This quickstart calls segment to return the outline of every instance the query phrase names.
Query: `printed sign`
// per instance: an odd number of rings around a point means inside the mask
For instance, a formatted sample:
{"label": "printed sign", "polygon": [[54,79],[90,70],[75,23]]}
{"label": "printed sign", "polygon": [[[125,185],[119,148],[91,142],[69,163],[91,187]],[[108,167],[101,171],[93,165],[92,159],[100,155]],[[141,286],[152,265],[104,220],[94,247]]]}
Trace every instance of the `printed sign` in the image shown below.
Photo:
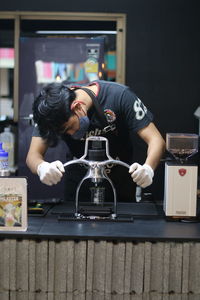
{"label": "printed sign", "polygon": [[0,177],[0,230],[7,231],[26,231],[27,227],[27,182],[25,178],[9,177]]}

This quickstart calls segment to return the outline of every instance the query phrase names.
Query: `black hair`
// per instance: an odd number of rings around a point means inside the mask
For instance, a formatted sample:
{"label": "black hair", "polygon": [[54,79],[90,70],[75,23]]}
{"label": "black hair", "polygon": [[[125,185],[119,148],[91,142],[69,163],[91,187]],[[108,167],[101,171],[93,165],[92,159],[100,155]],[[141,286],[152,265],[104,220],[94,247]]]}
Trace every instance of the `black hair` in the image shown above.
{"label": "black hair", "polygon": [[53,147],[57,145],[59,138],[62,125],[67,122],[69,118],[72,114],[70,107],[72,103],[76,96],[74,91],[68,88],[66,84],[54,82],[54,83],[49,84],[42,89],[40,93],[36,98],[33,104],[33,118],[34,122],[38,125],[39,132],[42,138],[47,142],[50,147]]}

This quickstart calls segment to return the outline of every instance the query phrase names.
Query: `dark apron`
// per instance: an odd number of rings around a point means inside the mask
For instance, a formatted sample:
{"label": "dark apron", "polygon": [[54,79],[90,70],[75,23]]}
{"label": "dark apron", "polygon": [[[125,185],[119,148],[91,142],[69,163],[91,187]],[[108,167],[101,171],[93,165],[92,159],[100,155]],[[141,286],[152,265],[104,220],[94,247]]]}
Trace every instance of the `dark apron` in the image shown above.
{"label": "dark apron", "polygon": [[[110,131],[109,128],[110,125],[107,120],[94,94],[89,89],[83,88],[84,91],[87,92],[92,99],[96,118],[97,118],[100,128],[106,128],[105,133],[100,135],[107,138],[109,142],[109,148],[110,156],[114,159],[119,159],[129,164],[131,160],[131,149],[127,149],[125,141],[119,141],[119,134],[117,130],[113,130],[113,123]],[[133,182],[129,173],[128,172],[128,168],[117,165],[108,165],[106,168],[106,173],[111,180],[116,190],[117,196],[117,200],[120,202],[131,202],[135,201],[135,190],[136,186]],[[75,201],[76,191],[79,183],[86,174],[87,170],[84,166],[76,164],[66,168],[65,177],[65,201]],[[81,141],[73,140],[69,135],[66,142],[74,156],[80,158],[84,153],[85,141]],[[93,184],[89,179],[81,185],[79,201],[90,201],[91,197],[91,188]],[[113,201],[113,194],[112,189],[110,185],[107,180],[102,183],[105,187],[105,201]]]}

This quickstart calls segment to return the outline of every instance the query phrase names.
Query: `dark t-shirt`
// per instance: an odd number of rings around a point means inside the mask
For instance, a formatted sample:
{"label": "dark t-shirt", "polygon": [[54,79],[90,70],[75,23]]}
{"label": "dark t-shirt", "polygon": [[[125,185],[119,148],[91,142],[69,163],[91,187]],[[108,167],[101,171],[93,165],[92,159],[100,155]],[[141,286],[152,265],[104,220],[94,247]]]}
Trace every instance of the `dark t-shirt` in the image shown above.
{"label": "dark t-shirt", "polygon": [[[97,81],[90,83],[90,85],[95,84],[97,87],[97,94],[96,98],[109,124],[117,129],[104,134],[102,125],[99,121],[97,113],[93,105],[88,112],[88,116],[90,120],[90,125],[88,131],[83,139],[79,141],[72,139],[70,135],[65,135],[61,137],[67,144],[73,157],[80,158],[84,153],[85,139],[90,136],[103,136],[107,138],[109,142],[109,151],[111,156],[115,159],[119,159],[130,164],[133,162],[132,157],[135,135],[137,131],[147,126],[153,119],[153,115],[145,106],[142,102],[129,87],[118,83],[103,81]],[[115,185],[117,190],[118,200],[123,201],[131,201],[135,199],[135,184],[133,183],[127,168],[112,165],[107,167],[107,173]],[[74,199],[77,184],[82,178],[86,172],[84,168],[80,166],[74,166],[67,169],[66,172],[66,184],[65,182],[67,199]],[[36,126],[32,136],[40,136]],[[82,86],[76,85],[75,87],[80,87]]]}

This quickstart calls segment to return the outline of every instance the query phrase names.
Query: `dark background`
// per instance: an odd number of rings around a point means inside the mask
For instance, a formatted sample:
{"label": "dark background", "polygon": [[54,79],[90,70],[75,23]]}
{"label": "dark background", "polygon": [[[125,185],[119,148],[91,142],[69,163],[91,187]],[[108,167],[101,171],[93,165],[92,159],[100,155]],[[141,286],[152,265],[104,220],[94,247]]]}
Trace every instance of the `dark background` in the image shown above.
{"label": "dark background", "polygon": [[[193,0],[128,0],[121,1],[107,0],[95,1],[87,0],[83,1],[79,0],[73,1],[60,0],[54,1],[48,0],[36,1],[11,1],[7,0],[0,3],[0,10],[5,11],[49,11],[82,12],[125,13],[127,17],[126,58],[126,84],[132,87],[135,92],[138,96],[154,114],[156,124],[160,130],[164,138],[167,132],[175,132],[198,133],[198,121],[193,115],[195,110],[200,104],[200,85],[199,81],[200,77],[200,61],[199,57],[200,53],[200,39],[199,35],[200,27],[200,16],[199,1]],[[163,164],[161,163],[155,178],[154,187],[159,188],[158,198],[162,196],[163,173]]]}

